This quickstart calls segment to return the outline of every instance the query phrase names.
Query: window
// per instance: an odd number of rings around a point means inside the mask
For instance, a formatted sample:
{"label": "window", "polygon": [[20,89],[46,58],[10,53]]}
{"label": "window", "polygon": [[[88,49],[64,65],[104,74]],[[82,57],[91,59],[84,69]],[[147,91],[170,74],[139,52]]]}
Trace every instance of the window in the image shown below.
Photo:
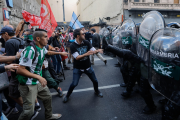
{"label": "window", "polygon": [[142,2],[145,2],[145,0],[142,0]]}
{"label": "window", "polygon": [[134,2],[139,2],[139,0],[134,0]]}
{"label": "window", "polygon": [[160,1],[158,0],[154,0],[154,3],[160,3]]}

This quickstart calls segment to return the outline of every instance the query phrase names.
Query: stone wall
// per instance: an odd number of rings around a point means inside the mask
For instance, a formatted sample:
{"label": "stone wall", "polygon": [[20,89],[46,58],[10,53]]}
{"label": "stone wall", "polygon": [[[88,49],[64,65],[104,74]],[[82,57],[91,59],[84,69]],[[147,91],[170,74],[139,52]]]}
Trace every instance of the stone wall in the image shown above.
{"label": "stone wall", "polygon": [[13,8],[11,8],[7,7],[6,2],[6,0],[2,0],[0,1],[4,1],[4,6],[0,7],[3,8],[7,8],[8,11],[10,11],[11,15],[10,14],[9,24],[13,25],[15,27],[17,26],[19,22],[23,19],[22,14],[22,10],[25,10],[33,14],[40,16],[40,5],[39,0],[13,0]]}

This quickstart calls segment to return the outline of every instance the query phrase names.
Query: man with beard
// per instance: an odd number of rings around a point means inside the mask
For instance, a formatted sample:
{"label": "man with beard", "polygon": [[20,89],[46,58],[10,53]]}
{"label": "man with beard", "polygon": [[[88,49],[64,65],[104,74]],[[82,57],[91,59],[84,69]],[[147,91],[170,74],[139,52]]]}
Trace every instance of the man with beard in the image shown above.
{"label": "man with beard", "polygon": [[63,101],[65,104],[68,100],[70,96],[73,91],[73,90],[78,84],[80,77],[83,74],[81,73],[85,73],[91,80],[93,82],[95,94],[100,97],[103,97],[103,94],[99,91],[98,86],[98,82],[93,69],[91,66],[90,58],[89,57],[90,55],[98,53],[98,52],[103,53],[103,50],[101,49],[96,50],[86,39],[85,41],[85,33],[80,29],[76,29],[73,34],[76,39],[75,42],[72,43],[70,47],[72,54],[74,58],[73,68],[73,79],[72,84],[71,84],[67,93],[63,99]]}

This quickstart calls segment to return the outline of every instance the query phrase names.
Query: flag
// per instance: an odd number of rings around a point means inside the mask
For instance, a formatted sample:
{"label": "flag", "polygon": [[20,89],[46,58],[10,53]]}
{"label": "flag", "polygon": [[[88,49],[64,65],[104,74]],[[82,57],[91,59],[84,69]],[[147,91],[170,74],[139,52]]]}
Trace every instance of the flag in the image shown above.
{"label": "flag", "polygon": [[25,21],[30,23],[31,26],[39,26],[41,23],[41,18],[40,17],[30,13],[24,10],[22,11],[22,15]]}
{"label": "flag", "polygon": [[84,27],[78,20],[78,19],[75,13],[73,12],[71,20],[69,26],[70,26],[74,29],[76,29]]}
{"label": "flag", "polygon": [[47,0],[41,0],[41,11],[40,15],[41,19],[41,25],[39,27],[42,29],[44,29],[48,31],[48,37],[52,37],[51,36],[53,32],[57,26],[57,23],[54,16],[50,6]]}

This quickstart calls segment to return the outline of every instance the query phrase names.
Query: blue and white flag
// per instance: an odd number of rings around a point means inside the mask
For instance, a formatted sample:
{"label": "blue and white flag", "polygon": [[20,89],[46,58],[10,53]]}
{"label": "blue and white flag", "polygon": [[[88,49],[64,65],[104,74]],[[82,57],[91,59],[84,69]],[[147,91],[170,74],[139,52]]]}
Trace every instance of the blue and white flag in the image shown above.
{"label": "blue and white flag", "polygon": [[84,26],[79,22],[77,17],[75,13],[73,12],[71,20],[69,26],[70,26],[74,29],[83,28]]}

